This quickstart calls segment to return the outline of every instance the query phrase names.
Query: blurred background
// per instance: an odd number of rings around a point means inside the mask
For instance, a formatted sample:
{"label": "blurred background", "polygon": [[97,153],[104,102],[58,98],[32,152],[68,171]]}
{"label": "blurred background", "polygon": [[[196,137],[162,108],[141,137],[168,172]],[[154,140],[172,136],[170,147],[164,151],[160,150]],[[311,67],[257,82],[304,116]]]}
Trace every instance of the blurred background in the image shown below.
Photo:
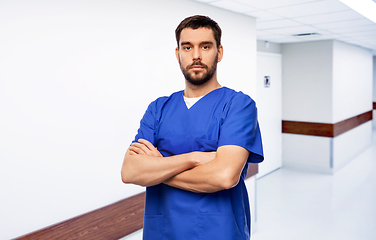
{"label": "blurred background", "polygon": [[[218,80],[223,85],[246,93],[256,100],[264,145],[265,161],[259,165],[259,173],[248,179],[247,183],[252,206],[253,239],[376,239],[376,210],[375,143],[372,139],[375,135],[376,120],[372,117],[376,100],[376,3],[370,0],[355,1],[366,5],[365,13],[349,1],[327,0],[231,0],[209,1],[177,0],[94,0],[56,0],[0,1],[0,239],[14,238],[94,210],[142,192],[145,188],[121,183],[120,172],[124,153],[136,134],[140,120],[149,103],[157,98],[184,89],[184,80],[174,53],[176,45],[174,30],[181,20],[191,15],[200,14],[209,16],[219,23],[223,32],[224,58],[218,66]],[[123,239],[142,239],[139,231]]]}

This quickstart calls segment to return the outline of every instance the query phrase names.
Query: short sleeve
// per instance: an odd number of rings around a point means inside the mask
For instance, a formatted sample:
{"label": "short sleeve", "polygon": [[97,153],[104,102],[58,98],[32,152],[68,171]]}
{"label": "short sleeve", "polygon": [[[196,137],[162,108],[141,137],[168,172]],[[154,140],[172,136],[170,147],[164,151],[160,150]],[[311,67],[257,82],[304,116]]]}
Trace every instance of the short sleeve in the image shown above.
{"label": "short sleeve", "polygon": [[140,122],[140,126],[133,142],[137,142],[140,139],[144,139],[150,142],[154,145],[155,143],[155,122],[156,116],[155,118],[156,112],[156,103],[155,101],[151,103],[150,103]]}
{"label": "short sleeve", "polygon": [[247,162],[254,163],[259,163],[263,161],[263,150],[260,130],[257,118],[257,109],[254,101],[248,96],[240,92],[238,92],[228,104],[222,120],[223,122],[220,129],[220,133],[218,147],[225,145],[235,145],[240,146],[246,149],[250,152]]}

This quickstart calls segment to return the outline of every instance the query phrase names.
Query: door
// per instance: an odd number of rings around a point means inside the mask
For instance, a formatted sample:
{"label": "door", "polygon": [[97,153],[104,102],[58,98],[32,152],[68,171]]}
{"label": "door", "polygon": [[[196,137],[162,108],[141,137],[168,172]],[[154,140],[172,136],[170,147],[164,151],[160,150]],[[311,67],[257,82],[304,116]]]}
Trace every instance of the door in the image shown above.
{"label": "door", "polygon": [[258,117],[262,136],[264,151],[264,161],[259,164],[259,172],[257,175],[257,179],[282,167],[282,107],[282,58],[281,54],[258,52],[257,55],[257,99]]}

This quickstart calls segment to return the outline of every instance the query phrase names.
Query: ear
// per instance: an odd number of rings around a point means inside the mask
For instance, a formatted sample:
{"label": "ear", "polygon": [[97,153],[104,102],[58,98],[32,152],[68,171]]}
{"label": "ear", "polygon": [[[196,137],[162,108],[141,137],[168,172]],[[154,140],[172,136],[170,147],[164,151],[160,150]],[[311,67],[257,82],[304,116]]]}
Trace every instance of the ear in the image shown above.
{"label": "ear", "polygon": [[179,49],[177,46],[175,50],[176,57],[179,63]]}
{"label": "ear", "polygon": [[222,60],[223,56],[223,47],[221,44],[218,48],[218,62],[220,62]]}

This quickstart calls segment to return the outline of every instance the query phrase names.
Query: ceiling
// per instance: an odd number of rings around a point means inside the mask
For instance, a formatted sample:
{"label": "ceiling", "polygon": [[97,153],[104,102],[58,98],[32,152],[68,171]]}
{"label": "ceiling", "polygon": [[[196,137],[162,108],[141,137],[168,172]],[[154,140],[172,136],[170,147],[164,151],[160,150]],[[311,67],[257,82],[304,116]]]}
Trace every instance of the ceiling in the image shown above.
{"label": "ceiling", "polygon": [[337,0],[194,0],[200,2],[249,16],[255,17],[257,22],[257,39],[277,43],[285,43],[333,39],[370,49],[373,51],[373,55],[376,55],[376,23],[366,18],[350,8],[346,5]]}

